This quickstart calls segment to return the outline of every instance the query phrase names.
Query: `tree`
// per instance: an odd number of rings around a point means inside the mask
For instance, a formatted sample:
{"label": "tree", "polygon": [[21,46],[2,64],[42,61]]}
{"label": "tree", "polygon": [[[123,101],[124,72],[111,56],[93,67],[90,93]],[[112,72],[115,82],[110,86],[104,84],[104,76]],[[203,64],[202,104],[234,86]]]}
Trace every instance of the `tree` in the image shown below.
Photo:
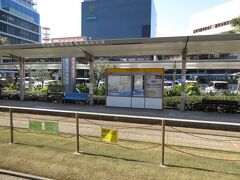
{"label": "tree", "polygon": [[41,82],[41,86],[43,87],[44,81],[49,79],[50,77],[50,72],[47,67],[47,66],[44,62],[44,60],[40,60],[40,63],[36,65],[35,64],[34,70],[31,70],[31,76],[36,80]]}
{"label": "tree", "polygon": [[94,62],[94,78],[97,80],[97,84],[99,84],[99,81],[105,78],[105,70],[108,66],[107,62],[108,63],[109,62],[105,59],[101,58],[100,59]]}
{"label": "tree", "polygon": [[234,33],[240,32],[240,15],[239,17],[232,19],[230,22],[233,28]]}

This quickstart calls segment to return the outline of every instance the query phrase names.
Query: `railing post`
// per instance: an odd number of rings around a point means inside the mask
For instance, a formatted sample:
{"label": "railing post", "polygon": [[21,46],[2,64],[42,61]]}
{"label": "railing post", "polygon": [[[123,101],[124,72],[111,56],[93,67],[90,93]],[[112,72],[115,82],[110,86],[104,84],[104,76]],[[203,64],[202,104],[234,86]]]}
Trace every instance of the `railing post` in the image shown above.
{"label": "railing post", "polygon": [[76,125],[76,141],[77,149],[76,153],[80,153],[79,140],[79,122],[78,113],[75,113]]}
{"label": "railing post", "polygon": [[13,130],[14,130],[13,127],[14,129],[13,124],[13,113],[12,108],[9,108],[10,122],[10,144],[13,144],[14,142],[14,137]]}
{"label": "railing post", "polygon": [[165,121],[166,120],[162,119],[162,136],[161,151],[162,151],[161,158],[161,166],[165,166],[164,160],[165,150]]}

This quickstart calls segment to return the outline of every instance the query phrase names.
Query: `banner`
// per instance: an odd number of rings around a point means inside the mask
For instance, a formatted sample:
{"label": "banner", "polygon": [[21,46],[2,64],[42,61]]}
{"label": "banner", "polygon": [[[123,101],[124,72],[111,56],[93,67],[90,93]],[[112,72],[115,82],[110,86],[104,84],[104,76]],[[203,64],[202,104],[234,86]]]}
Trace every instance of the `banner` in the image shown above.
{"label": "banner", "polygon": [[101,136],[101,140],[106,142],[117,143],[118,139],[118,130],[113,130],[105,128],[102,128]]}
{"label": "banner", "polygon": [[48,133],[58,134],[59,130],[58,122],[54,122],[46,121],[45,124],[45,132]]}
{"label": "banner", "polygon": [[29,129],[32,131],[39,132],[43,131],[42,128],[42,121],[34,121],[30,120],[29,123]]}
{"label": "banner", "polygon": [[30,120],[29,123],[29,127],[30,131],[37,132],[43,132],[47,133],[58,134],[59,130],[59,123],[55,121],[56,122],[52,121],[48,121],[42,122],[44,121],[38,121]]}

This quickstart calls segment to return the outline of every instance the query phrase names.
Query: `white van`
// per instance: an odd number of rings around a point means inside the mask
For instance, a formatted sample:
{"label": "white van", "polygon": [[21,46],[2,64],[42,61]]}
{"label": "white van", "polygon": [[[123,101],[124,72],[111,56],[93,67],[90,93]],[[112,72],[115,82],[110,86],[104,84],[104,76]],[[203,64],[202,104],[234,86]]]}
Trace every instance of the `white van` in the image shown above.
{"label": "white van", "polygon": [[211,81],[208,86],[208,87],[205,88],[205,93],[211,93],[209,92],[216,93],[222,93],[226,91],[228,91],[228,83],[225,81]]}

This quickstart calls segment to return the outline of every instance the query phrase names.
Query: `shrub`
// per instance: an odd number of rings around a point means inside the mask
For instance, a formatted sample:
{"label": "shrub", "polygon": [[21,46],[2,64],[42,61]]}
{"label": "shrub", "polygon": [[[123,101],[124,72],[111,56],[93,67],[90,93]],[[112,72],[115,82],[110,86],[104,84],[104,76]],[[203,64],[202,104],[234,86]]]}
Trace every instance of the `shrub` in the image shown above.
{"label": "shrub", "polygon": [[187,98],[186,96],[185,108],[186,110],[193,111],[197,111],[198,109],[198,104],[201,103],[203,97],[201,96],[188,96]]}
{"label": "shrub", "polygon": [[100,88],[96,88],[94,92],[94,95],[101,96],[105,96],[106,94],[106,90],[105,86],[104,86]]}
{"label": "shrub", "polygon": [[4,85],[3,89],[9,91],[19,90],[19,85],[9,84],[5,85]]}
{"label": "shrub", "polygon": [[203,96],[204,99],[215,100],[234,100],[239,102],[240,104],[240,96],[238,96],[234,95],[236,96]]}
{"label": "shrub", "polygon": [[105,105],[106,103],[106,97],[104,96],[94,96],[94,104],[101,105]]}
{"label": "shrub", "polygon": [[[105,86],[104,86],[100,88],[98,88],[97,84],[94,84],[94,95],[99,96],[105,96],[106,92],[106,90]],[[77,91],[81,92],[82,93],[89,93],[89,88],[87,84],[77,84],[76,87]]]}
{"label": "shrub", "polygon": [[[201,104],[202,100],[202,99],[217,100],[235,100],[239,102],[240,104],[240,96],[187,96],[186,98],[185,105],[185,109],[191,111],[199,111],[199,105]],[[165,97],[164,99],[165,104],[165,108],[168,108],[179,109],[180,101],[180,96],[175,96],[173,97]]]}
{"label": "shrub", "polygon": [[174,96],[172,97],[165,97],[164,100],[164,107],[167,108],[179,109],[180,99],[180,97],[178,96]]}
{"label": "shrub", "polygon": [[181,94],[181,85],[177,85],[179,86],[176,86],[170,89],[164,89],[164,95],[167,97],[176,96],[180,96]]}
{"label": "shrub", "polygon": [[189,83],[187,84],[186,85],[186,95],[194,95],[194,96],[202,94],[200,92],[200,85],[197,83]]}
{"label": "shrub", "polygon": [[19,100],[20,99],[19,92],[18,91],[8,90],[9,91],[4,90],[2,93],[1,97],[2,99],[13,100]]}
{"label": "shrub", "polygon": [[35,91],[37,92],[26,92],[25,99],[25,100],[32,101],[43,101],[46,96],[46,93],[39,92]]}
{"label": "shrub", "polygon": [[84,93],[89,93],[89,86],[88,88],[87,84],[76,84],[76,88],[79,92]]}
{"label": "shrub", "polygon": [[41,94],[42,93],[47,93],[48,87],[49,86],[46,86],[40,89]]}

